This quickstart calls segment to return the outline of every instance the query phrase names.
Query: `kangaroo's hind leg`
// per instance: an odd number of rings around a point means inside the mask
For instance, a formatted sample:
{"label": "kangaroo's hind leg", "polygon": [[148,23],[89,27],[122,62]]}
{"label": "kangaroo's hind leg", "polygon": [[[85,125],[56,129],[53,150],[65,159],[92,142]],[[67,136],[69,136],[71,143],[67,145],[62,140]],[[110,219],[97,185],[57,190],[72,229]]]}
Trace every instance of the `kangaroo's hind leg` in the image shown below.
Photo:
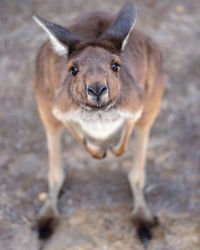
{"label": "kangaroo's hind leg", "polygon": [[65,178],[65,174],[63,168],[61,158],[61,144],[62,124],[54,118],[52,114],[47,110],[39,106],[40,115],[44,125],[46,132],[49,157],[48,185],[49,189],[48,197],[38,214],[38,235],[40,239],[45,239],[49,237],[53,232],[55,227],[58,222],[59,214],[57,206],[58,196],[63,184]]}
{"label": "kangaroo's hind leg", "polygon": [[147,245],[148,240],[152,238],[151,231],[151,227],[156,226],[157,222],[156,218],[152,215],[147,205],[144,195],[143,188],[144,190],[146,172],[145,167],[146,157],[146,153],[148,142],[149,137],[150,127],[137,127],[136,130],[136,151],[134,156],[135,158],[133,167],[130,172],[128,178],[129,176],[129,181],[132,191],[134,199],[134,203],[133,218],[137,228],[138,234],[142,241]]}

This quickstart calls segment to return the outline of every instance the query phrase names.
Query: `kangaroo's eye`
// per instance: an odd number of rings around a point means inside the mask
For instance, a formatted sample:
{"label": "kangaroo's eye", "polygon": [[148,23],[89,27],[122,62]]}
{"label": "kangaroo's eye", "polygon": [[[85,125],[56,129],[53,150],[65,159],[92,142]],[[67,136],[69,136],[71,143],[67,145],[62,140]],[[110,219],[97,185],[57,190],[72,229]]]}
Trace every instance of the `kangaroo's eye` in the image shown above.
{"label": "kangaroo's eye", "polygon": [[120,68],[120,64],[116,63],[113,63],[111,66],[112,70],[116,72],[118,72]]}
{"label": "kangaroo's eye", "polygon": [[77,74],[79,71],[78,67],[72,66],[74,67],[71,67],[69,71],[71,71],[73,76],[77,75]]}

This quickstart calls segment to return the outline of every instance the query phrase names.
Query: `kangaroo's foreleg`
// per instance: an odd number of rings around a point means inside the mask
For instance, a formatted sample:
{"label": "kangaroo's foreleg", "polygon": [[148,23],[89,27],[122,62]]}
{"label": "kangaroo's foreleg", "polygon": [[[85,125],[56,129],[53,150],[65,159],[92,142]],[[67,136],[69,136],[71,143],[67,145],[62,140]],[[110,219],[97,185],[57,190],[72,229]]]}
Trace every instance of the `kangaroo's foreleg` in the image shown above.
{"label": "kangaroo's foreleg", "polygon": [[134,165],[130,172],[128,176],[134,199],[134,203],[133,218],[137,228],[140,238],[145,242],[146,242],[152,237],[151,234],[150,228],[156,224],[156,220],[155,219],[150,212],[145,199],[143,189],[144,189],[146,173],[145,169],[146,155],[147,148],[148,142],[149,137],[150,127],[142,127],[144,128],[137,127],[136,130],[136,148],[134,158],[135,156]]}
{"label": "kangaroo's foreleg", "polygon": [[95,158],[100,159],[105,157],[106,155],[106,151],[101,148],[97,146],[93,145],[87,141],[87,138],[85,138],[81,130],[81,128],[79,131],[75,129],[73,124],[69,121],[68,120],[65,124],[68,129],[73,135],[80,144],[84,145],[85,149]]}
{"label": "kangaroo's foreleg", "polygon": [[126,145],[127,147],[128,140],[131,134],[132,130],[134,126],[134,122],[127,122],[124,124],[124,128],[122,134],[122,135],[119,142],[115,147],[111,149],[111,151],[114,155],[119,156],[123,154],[126,150]]}

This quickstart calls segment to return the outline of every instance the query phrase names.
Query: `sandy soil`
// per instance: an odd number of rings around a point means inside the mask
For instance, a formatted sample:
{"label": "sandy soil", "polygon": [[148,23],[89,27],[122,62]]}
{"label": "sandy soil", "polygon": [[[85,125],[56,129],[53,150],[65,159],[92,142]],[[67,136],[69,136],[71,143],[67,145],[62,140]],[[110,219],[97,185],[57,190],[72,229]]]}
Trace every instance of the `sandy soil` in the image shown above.
{"label": "sandy soil", "polygon": [[[168,80],[166,92],[162,104],[162,109],[158,119],[152,131],[148,154],[147,170],[148,174],[146,189],[147,198],[150,207],[160,218],[161,224],[154,232],[154,240],[150,241],[149,249],[156,250],[198,250],[200,245],[200,206],[199,202],[200,194],[200,155],[199,151],[200,145],[200,51],[199,47],[200,41],[199,16],[200,6],[199,1],[155,0],[137,0],[138,15],[136,27],[152,37],[159,45],[164,56],[164,65]],[[0,148],[0,250],[34,250],[38,249],[36,233],[32,228],[35,216],[42,204],[38,199],[38,194],[47,191],[47,184],[46,179],[48,166],[46,145],[44,131],[38,115],[31,87],[31,79],[34,67],[34,59],[39,46],[47,37],[32,20],[31,16],[36,13],[46,18],[61,24],[69,21],[82,12],[94,10],[103,10],[115,12],[120,8],[125,1],[121,0],[102,1],[98,0],[48,0],[0,0]],[[100,161],[92,159],[74,140],[70,134],[66,132],[63,139],[63,158],[66,166],[67,178],[59,203],[62,216],[62,220],[55,235],[46,244],[44,250],[77,250],[81,249],[114,250],[144,249],[136,235],[135,229],[130,220],[132,205],[132,199],[126,176],[132,164],[133,157],[134,135],[130,141],[127,153],[122,158],[115,158],[110,155],[104,160]]]}

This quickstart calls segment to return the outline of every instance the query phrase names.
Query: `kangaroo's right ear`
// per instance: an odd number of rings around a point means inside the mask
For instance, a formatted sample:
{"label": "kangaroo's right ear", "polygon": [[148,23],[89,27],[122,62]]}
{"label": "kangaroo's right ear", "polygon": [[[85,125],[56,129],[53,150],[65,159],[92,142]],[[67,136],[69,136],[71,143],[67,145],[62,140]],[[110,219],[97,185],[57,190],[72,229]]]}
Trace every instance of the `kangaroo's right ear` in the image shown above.
{"label": "kangaroo's right ear", "polygon": [[36,22],[48,35],[53,48],[56,53],[60,55],[66,55],[70,52],[68,51],[72,51],[76,44],[83,40],[76,35],[72,33],[67,29],[59,25],[49,22],[42,18],[37,15],[34,15],[33,18]]}

